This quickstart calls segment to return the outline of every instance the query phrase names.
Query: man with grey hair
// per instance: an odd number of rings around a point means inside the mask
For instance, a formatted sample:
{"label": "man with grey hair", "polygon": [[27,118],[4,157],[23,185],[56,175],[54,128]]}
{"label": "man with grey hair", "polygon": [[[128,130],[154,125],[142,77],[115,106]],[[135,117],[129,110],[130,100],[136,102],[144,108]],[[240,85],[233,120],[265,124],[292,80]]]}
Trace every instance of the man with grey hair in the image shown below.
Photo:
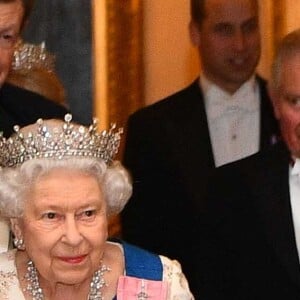
{"label": "man with grey hair", "polygon": [[196,298],[200,297],[198,279],[202,272],[194,267],[198,254],[194,246],[197,234],[196,225],[202,210],[203,195],[209,175],[215,168],[250,155],[273,144],[277,131],[277,125],[267,93],[265,81],[254,73],[259,59],[261,50],[258,0],[191,0],[191,19],[189,27],[192,42],[197,47],[201,64],[201,75],[188,87],[155,104],[142,109],[130,116],[128,123],[127,139],[125,147],[124,163],[133,175],[133,195],[122,215],[123,238],[149,249],[176,258],[181,262]]}
{"label": "man with grey hair", "polygon": [[10,70],[15,46],[26,23],[30,14],[34,1],[32,0],[0,0],[0,130],[5,136],[9,136],[12,132],[12,128],[16,124],[23,126],[33,123],[39,118],[62,118],[68,112],[65,108],[39,95],[9,84],[5,82]]}
{"label": "man with grey hair", "polygon": [[207,289],[208,299],[212,299],[211,295],[218,290],[220,294],[215,299],[287,299],[292,300],[300,299],[300,270],[299,266],[300,244],[300,95],[300,28],[285,36],[279,45],[272,69],[272,76],[269,88],[275,113],[280,125],[282,141],[268,150],[218,169],[211,179],[207,194],[207,217],[202,228],[204,234],[198,238],[202,239],[203,248],[199,250],[199,266],[208,277],[203,279],[202,286]]}

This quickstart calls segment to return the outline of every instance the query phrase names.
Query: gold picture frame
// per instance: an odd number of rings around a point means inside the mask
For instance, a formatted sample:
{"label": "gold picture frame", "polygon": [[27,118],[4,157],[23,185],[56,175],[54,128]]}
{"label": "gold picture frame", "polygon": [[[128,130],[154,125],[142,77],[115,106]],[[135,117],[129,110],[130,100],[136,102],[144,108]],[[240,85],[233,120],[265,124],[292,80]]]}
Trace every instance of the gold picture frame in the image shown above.
{"label": "gold picture frame", "polygon": [[143,52],[143,24],[142,1],[138,0],[94,0],[94,64],[94,81],[95,99],[94,103],[95,111],[95,115],[100,116],[103,126],[107,126],[110,122],[115,122],[120,126],[125,127],[129,115],[138,108],[143,105],[144,99],[143,64],[142,60]]}
{"label": "gold picture frame", "polygon": [[[94,101],[94,114],[100,119],[100,126],[107,128],[109,123],[116,123],[118,127],[124,127],[124,132],[122,141],[117,158],[121,160],[126,136],[126,125],[129,115],[144,104],[143,43],[143,13],[141,0],[93,0],[93,41]],[[118,215],[109,219],[109,236],[121,236],[121,227]]]}

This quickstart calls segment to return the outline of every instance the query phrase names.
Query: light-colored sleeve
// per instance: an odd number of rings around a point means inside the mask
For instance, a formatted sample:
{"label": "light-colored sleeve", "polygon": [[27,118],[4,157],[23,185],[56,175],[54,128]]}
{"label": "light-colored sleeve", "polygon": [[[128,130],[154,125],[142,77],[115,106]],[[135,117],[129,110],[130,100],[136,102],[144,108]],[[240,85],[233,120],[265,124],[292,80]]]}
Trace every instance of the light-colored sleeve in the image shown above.
{"label": "light-colored sleeve", "polygon": [[0,218],[0,252],[4,252],[8,251],[9,242],[10,230],[10,229],[6,221],[5,221]]}
{"label": "light-colored sleeve", "polygon": [[170,300],[194,300],[194,296],[190,293],[188,282],[185,276],[182,271],[181,266],[178,261],[174,260],[170,260],[170,259],[164,256],[160,256],[163,266],[163,280],[167,282],[168,282],[168,295],[167,299]]}

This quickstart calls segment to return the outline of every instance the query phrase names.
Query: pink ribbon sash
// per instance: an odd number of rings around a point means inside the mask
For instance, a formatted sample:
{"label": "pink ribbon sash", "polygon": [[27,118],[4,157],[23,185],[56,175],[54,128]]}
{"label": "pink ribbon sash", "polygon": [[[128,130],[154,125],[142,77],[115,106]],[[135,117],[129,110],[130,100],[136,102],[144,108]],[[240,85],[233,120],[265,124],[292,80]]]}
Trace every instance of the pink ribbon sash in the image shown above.
{"label": "pink ribbon sash", "polygon": [[155,281],[126,276],[121,276],[118,281],[117,296],[117,300],[167,300],[167,283],[162,281]]}

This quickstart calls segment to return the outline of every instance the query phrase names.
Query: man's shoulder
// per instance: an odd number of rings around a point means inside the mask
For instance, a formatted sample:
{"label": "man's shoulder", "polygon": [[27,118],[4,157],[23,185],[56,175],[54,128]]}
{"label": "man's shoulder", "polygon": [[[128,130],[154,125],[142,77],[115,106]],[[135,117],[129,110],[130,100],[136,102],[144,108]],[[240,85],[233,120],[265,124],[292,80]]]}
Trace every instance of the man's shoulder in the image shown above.
{"label": "man's shoulder", "polygon": [[5,83],[1,88],[1,104],[6,105],[4,104],[8,104],[10,105],[15,103],[19,104],[18,103],[22,101],[22,103],[26,102],[29,103],[31,102],[36,104],[41,103],[50,106],[57,107],[61,107],[61,106],[50,100],[41,95],[23,88],[7,83]]}
{"label": "man's shoulder", "polygon": [[1,117],[0,124],[0,129],[4,134],[4,136],[10,136],[13,132],[13,126],[17,124],[22,127],[36,122],[39,118],[48,119],[62,119],[68,111],[65,107],[59,105],[52,101],[47,99],[40,95],[24,89],[8,84],[4,84],[0,90],[0,113]]}
{"label": "man's shoulder", "polygon": [[12,113],[18,115],[24,114],[24,116],[40,117],[44,118],[51,117],[61,117],[68,112],[66,108],[38,94],[22,88],[7,83],[2,86],[0,94],[0,104],[3,108]]}
{"label": "man's shoulder", "polygon": [[169,115],[175,112],[187,112],[185,111],[193,108],[191,107],[201,101],[202,93],[198,83],[198,79],[197,79],[186,87],[150,105],[144,107],[138,110],[131,115],[131,118],[143,118],[153,116]]}
{"label": "man's shoulder", "polygon": [[[2,87],[1,88],[1,100],[6,101],[10,98],[14,100],[17,99],[17,100],[34,98],[38,98],[39,96],[39,95],[28,90],[9,83],[4,83]],[[42,96],[39,97],[43,98],[42,97]]]}

